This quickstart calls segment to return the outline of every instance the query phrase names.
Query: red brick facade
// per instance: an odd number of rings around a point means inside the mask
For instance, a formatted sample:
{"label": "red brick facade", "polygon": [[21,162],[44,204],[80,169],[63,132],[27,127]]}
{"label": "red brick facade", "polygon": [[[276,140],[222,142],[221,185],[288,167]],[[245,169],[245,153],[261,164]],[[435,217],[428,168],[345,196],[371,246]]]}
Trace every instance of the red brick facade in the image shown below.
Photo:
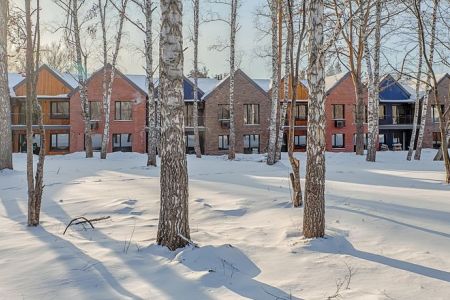
{"label": "red brick facade", "polygon": [[[334,84],[328,87],[325,106],[327,127],[326,128],[326,151],[339,152],[354,152],[354,135],[356,132],[356,127],[354,119],[354,110],[356,99],[355,87],[350,73],[347,73]],[[339,120],[333,119],[333,105],[344,105],[344,119],[339,118]],[[344,143],[343,147],[333,147],[333,135],[339,135],[344,134]],[[367,134],[367,124],[364,124],[364,130]],[[364,98],[367,106],[367,94],[366,92]]]}
{"label": "red brick facade", "polygon": [[[113,136],[116,134],[131,134],[131,149],[133,152],[146,153],[146,94],[139,87],[134,84],[123,74],[117,70],[113,85],[111,101],[110,132],[110,138],[108,148],[108,152],[113,152]],[[70,135],[70,152],[84,151],[84,124],[81,113],[81,109],[80,96],[77,90],[71,98],[70,111],[70,122],[71,126]],[[103,90],[102,89],[103,69],[93,74],[88,81],[88,96],[90,102],[102,101]],[[131,120],[116,120],[115,116],[116,110],[116,102],[120,101],[132,103],[132,115]],[[98,122],[92,121],[92,134],[102,134],[104,126],[103,118]]]}
{"label": "red brick facade", "polygon": [[[440,133],[439,124],[436,120],[432,120],[435,115],[437,116],[436,112],[433,112],[433,107],[435,104],[435,99],[433,93],[430,93],[429,100],[430,106],[426,118],[426,123],[423,142],[423,148],[435,148],[439,147]],[[443,105],[445,110],[449,109],[450,103],[450,98],[449,100],[450,92],[450,75],[446,74],[446,75],[442,77],[438,83],[438,93],[441,105]],[[449,120],[450,116],[449,117],[447,113],[446,120]]]}
{"label": "red brick facade", "polygon": [[[235,97],[234,108],[236,136],[236,153],[244,153],[244,135],[252,135],[251,139],[254,139],[254,135],[259,135],[259,153],[265,153],[268,144],[270,109],[270,101],[266,92],[261,88],[242,71],[238,70],[235,75]],[[217,88],[205,97],[205,114],[206,118],[205,123],[205,154],[217,155],[229,153],[227,149],[219,150],[219,136],[225,136],[229,135],[229,131],[226,120],[220,120],[220,113],[221,105],[227,105],[229,102],[229,79],[225,79]],[[244,123],[244,112],[246,105],[254,104],[259,106],[259,120],[258,124],[250,125]]]}

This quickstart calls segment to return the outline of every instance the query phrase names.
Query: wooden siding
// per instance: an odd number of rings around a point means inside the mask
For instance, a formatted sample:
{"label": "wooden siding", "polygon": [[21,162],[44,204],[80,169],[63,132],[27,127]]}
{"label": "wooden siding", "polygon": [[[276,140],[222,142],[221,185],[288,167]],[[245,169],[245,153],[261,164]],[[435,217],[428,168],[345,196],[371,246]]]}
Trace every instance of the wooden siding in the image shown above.
{"label": "wooden siding", "polygon": [[[71,89],[61,81],[61,79],[56,76],[46,67],[42,67],[39,71],[39,75],[37,85],[37,95],[43,95],[54,96],[71,93]],[[26,96],[26,81],[22,81],[15,89],[16,96]]]}

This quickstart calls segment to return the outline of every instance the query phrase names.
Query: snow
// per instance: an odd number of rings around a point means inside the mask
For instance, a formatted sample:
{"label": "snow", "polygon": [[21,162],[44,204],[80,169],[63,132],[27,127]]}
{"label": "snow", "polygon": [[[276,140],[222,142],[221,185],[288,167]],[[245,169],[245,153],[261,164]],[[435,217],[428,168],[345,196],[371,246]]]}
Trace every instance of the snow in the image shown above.
{"label": "snow", "polygon": [[325,88],[326,92],[329,92],[332,88],[336,86],[336,84],[340,82],[342,78],[348,74],[350,72],[342,72],[337,74],[325,77]]}
{"label": "snow", "polygon": [[271,80],[269,79],[252,79],[257,85],[267,93],[271,88]]}
{"label": "snow", "polygon": [[[147,79],[146,75],[135,75],[125,74],[126,77],[136,85],[143,91],[144,91],[146,94],[148,89],[147,86]],[[156,88],[159,83],[159,79],[158,78],[154,78],[153,81]]]}
{"label": "snow", "polygon": [[[223,156],[188,157],[190,188],[190,217],[191,237],[200,247],[187,247],[173,253],[155,244],[159,209],[159,169],[145,167],[146,155],[131,153],[112,153],[107,160],[85,159],[83,153],[47,157],[44,198],[40,228],[26,227],[26,155],[14,154],[15,171],[0,172],[0,291],[3,299],[324,299],[336,293],[336,283],[345,279],[351,268],[352,274],[348,290],[343,287],[339,294],[344,299],[448,299],[450,292],[450,187],[442,182],[444,175],[442,163],[432,161],[435,150],[424,150],[422,161],[406,162],[406,152],[379,152],[376,163],[369,163],[351,153],[327,153],[326,218],[326,239],[306,240],[301,237],[302,209],[291,208],[288,180],[289,164],[286,156],[274,166],[266,166],[263,155],[239,155],[237,161],[229,161]],[[111,216],[109,220],[94,223],[95,230],[73,226],[63,235],[66,224],[76,216],[96,217]],[[300,159],[304,178],[305,154],[297,154]]]}
{"label": "snow", "polygon": [[25,77],[21,74],[15,73],[8,73],[8,84],[11,98],[12,97],[16,96],[15,95],[14,87],[23,80],[24,80]]}

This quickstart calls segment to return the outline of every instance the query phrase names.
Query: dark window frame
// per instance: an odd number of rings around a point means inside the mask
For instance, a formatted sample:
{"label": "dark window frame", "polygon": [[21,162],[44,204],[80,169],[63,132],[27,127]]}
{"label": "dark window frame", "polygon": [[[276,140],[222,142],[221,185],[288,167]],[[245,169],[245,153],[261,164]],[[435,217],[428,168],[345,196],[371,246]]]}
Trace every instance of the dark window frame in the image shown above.
{"label": "dark window frame", "polygon": [[[334,133],[336,134],[332,134],[332,148],[336,149],[340,149],[345,148],[345,134],[343,133]],[[337,145],[336,143],[336,139],[337,135],[342,135],[342,145]]]}
{"label": "dark window frame", "polygon": [[[133,134],[129,133],[118,133],[112,135],[112,151],[115,152],[132,152],[132,151],[133,143],[132,145],[133,139]],[[123,146],[122,144],[122,140],[121,136],[124,135],[128,135],[127,142],[130,143],[130,146]],[[119,137],[119,142],[120,146],[114,146],[114,144],[116,144],[117,137]]]}
{"label": "dark window frame", "polygon": [[[51,133],[50,136],[50,151],[66,151],[70,149],[70,134],[68,133]],[[68,143],[66,147],[62,148],[61,149],[58,145],[58,136],[61,135],[67,135],[67,139]],[[56,146],[54,145],[53,144],[53,136],[56,136]]]}
{"label": "dark window frame", "polygon": [[[219,139],[218,150],[229,150],[229,135],[219,135],[218,137]],[[226,143],[227,147],[224,147],[225,143],[224,143],[225,141],[226,139]]]}
{"label": "dark window frame", "polygon": [[[260,125],[260,108],[259,104],[244,104],[244,124],[247,125]],[[250,116],[254,116],[255,119],[251,120],[250,121]],[[255,113],[255,109],[256,107],[256,111]]]}
{"label": "dark window frame", "polygon": [[[100,101],[89,101],[89,120],[92,121],[100,121],[102,118],[102,104],[104,104]],[[99,118],[95,118],[94,120],[92,113],[93,111],[92,107],[94,102],[96,106],[97,104],[99,108],[98,115]]]}
{"label": "dark window frame", "polygon": [[[303,103],[296,103],[295,108],[295,119],[298,120],[307,120],[308,116],[308,105]],[[304,115],[301,114],[301,107],[304,107]]]}
{"label": "dark window frame", "polygon": [[[132,101],[115,101],[115,109],[114,120],[117,121],[132,121],[133,119],[133,106]],[[130,118],[128,119],[124,119],[124,114],[125,116],[123,105],[125,102],[128,106],[129,104],[130,114]],[[119,110],[117,109],[118,107],[119,104]]]}
{"label": "dark window frame", "polygon": [[[332,119],[335,120],[345,120],[345,104],[332,104]],[[335,110],[339,107],[342,107],[342,118],[338,117],[336,117],[336,114],[337,110]]]}
{"label": "dark window frame", "polygon": [[[250,154],[254,153],[252,151],[253,148],[258,148],[258,153],[260,153],[261,139],[261,135],[259,134],[245,134],[244,136],[243,134],[244,148],[244,154]],[[253,136],[253,140],[255,136],[258,136],[258,147],[251,147],[251,139]],[[245,143],[245,137],[248,136],[249,138],[248,148],[247,145]]]}
{"label": "dark window frame", "polygon": [[[50,118],[53,119],[69,119],[70,117],[70,103],[67,101],[50,101]],[[56,111],[55,113],[55,108],[58,110],[58,104],[62,104],[67,105],[67,113]],[[54,103],[56,106],[57,107],[54,107]]]}

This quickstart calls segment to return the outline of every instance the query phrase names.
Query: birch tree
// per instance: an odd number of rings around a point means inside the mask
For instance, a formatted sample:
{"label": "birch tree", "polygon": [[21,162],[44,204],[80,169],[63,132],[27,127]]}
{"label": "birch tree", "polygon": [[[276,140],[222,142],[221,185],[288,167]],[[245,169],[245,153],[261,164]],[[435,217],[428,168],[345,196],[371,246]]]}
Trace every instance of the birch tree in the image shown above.
{"label": "birch tree", "polygon": [[235,117],[234,113],[235,83],[235,50],[236,44],[237,22],[237,14],[238,0],[231,0],[230,21],[230,55],[229,60],[230,66],[229,73],[230,71],[229,80],[229,100],[230,122],[229,147],[228,159],[233,160],[235,159]]}
{"label": "birch tree", "polygon": [[348,1],[344,1],[333,0],[333,7],[338,28],[340,28],[343,44],[337,42],[335,46],[339,60],[350,70],[355,88],[356,100],[354,113],[356,129],[356,155],[364,155],[364,133],[365,111],[365,103],[364,99],[365,93],[365,88],[362,76],[365,40],[365,35],[369,28],[370,11],[374,0],[359,1],[355,0]]}
{"label": "birch tree", "polygon": [[[445,180],[446,183],[450,184],[450,157],[448,151],[447,126],[447,122],[444,116],[444,112],[441,106],[441,100],[438,91],[438,82],[435,70],[434,61],[433,57],[434,57],[436,34],[437,13],[439,9],[440,0],[433,0],[433,6],[431,34],[431,39],[429,47],[429,53],[427,53],[427,46],[425,42],[425,36],[426,30],[424,27],[424,22],[419,3],[420,0],[415,0],[414,7],[418,21],[418,25],[420,37],[419,42],[422,42],[422,55],[428,70],[427,77],[427,84],[431,83],[431,90],[426,93],[424,99],[422,119],[426,119],[426,106],[430,105],[424,101],[428,102],[429,94],[433,94],[434,102],[436,106],[439,117],[439,126],[441,141],[441,149],[443,156],[444,165],[446,173]],[[423,139],[423,129],[421,124],[419,135],[419,142],[421,138],[421,133]],[[419,158],[420,156],[419,144],[416,150],[416,156],[419,150]]]}
{"label": "birch tree", "polygon": [[[74,60],[71,66],[75,66],[76,74],[76,79],[80,96],[81,114],[84,126],[84,142],[86,158],[93,158],[92,135],[90,117],[90,110],[87,87],[88,73],[88,59],[89,53],[87,49],[83,48],[83,44],[81,38],[82,35],[88,35],[94,31],[93,25],[88,23],[93,19],[92,7],[87,7],[87,4],[83,1],[79,2],[78,0],[57,0],[53,1],[65,12],[66,16],[65,24],[63,26],[65,39],[67,46],[73,49],[74,55]],[[87,13],[83,14],[83,10],[87,10]]]}
{"label": "birch tree", "polygon": [[0,1],[0,170],[7,169],[13,169],[12,152],[12,143],[11,120],[11,113],[8,80],[7,41],[7,23],[9,7],[7,0]]}
{"label": "birch tree", "polygon": [[308,7],[308,64],[307,75],[309,87],[309,93],[310,97],[308,115],[308,127],[307,132],[308,136],[307,151],[306,181],[305,186],[305,202],[303,224],[303,233],[306,238],[312,238],[323,237],[325,233],[325,143],[325,128],[326,124],[325,115],[325,65],[324,34],[323,30],[324,22],[324,4],[323,0],[310,1]]}
{"label": "birch tree", "polygon": [[272,60],[272,85],[271,102],[271,112],[269,130],[269,139],[267,159],[267,164],[272,165],[276,162],[277,158],[276,154],[277,140],[277,117],[279,102],[279,88],[278,90],[279,82],[279,68],[280,66],[278,57],[279,55],[278,34],[279,36],[278,27],[279,0],[270,0],[271,20],[271,24]]}
{"label": "birch tree", "polygon": [[200,5],[199,0],[193,0],[194,24],[194,33],[193,37],[194,51],[194,89],[193,94],[194,98],[193,105],[194,139],[194,145],[196,156],[197,158],[201,158],[201,151],[199,135],[198,120],[198,77],[199,73],[198,62],[198,57],[199,35],[199,27]]}
{"label": "birch tree", "polygon": [[111,99],[113,84],[115,76],[115,71],[120,48],[122,38],[124,21],[126,14],[126,8],[129,0],[120,0],[120,10],[118,14],[119,22],[117,31],[115,35],[111,63],[109,63],[109,51],[107,31],[107,20],[108,4],[110,0],[98,0],[98,9],[100,17],[100,23],[102,35],[103,65],[103,80],[102,84],[103,94],[103,106],[104,126],[101,147],[101,159],[106,159],[110,136]]}
{"label": "birch tree", "polygon": [[369,36],[369,30],[366,31],[364,40],[365,46],[365,58],[367,66],[367,72],[369,76],[368,93],[368,139],[366,160],[372,162],[376,161],[377,144],[379,132],[379,97],[380,87],[379,89],[380,81],[380,59],[381,37],[381,15],[382,5],[381,0],[376,0],[376,13],[375,30],[374,61],[374,67],[372,70],[371,59],[368,40]]}
{"label": "birch tree", "polygon": [[[297,39],[295,39],[294,32],[294,11],[298,11],[295,5],[293,0],[287,0],[287,32],[287,42],[289,45],[290,77],[283,79],[290,82],[291,98],[289,108],[289,123],[288,146],[288,155],[292,171],[290,174],[290,178],[293,191],[292,199],[294,208],[302,205],[302,195],[300,177],[300,162],[294,155],[295,123],[295,109],[297,97],[297,89],[299,81],[299,73],[301,54],[306,31],[306,1],[301,1],[299,8],[300,14],[299,29]],[[297,46],[294,52],[295,40],[297,40]]]}
{"label": "birch tree", "polygon": [[[31,4],[31,0],[25,0],[26,47],[26,129],[27,151],[27,173],[28,195],[28,226],[38,226],[40,221],[40,213],[43,190],[44,186],[43,182],[45,155],[45,132],[43,124],[42,111],[40,104],[38,104],[36,87],[38,78],[40,43],[40,1],[36,0],[36,8],[33,10]],[[40,148],[38,161],[35,175],[34,176],[33,155],[33,113],[36,112],[39,127],[40,141]],[[33,11],[35,15],[34,33],[33,30]]]}
{"label": "birch tree", "polygon": [[[431,20],[430,40],[428,46],[425,35],[425,27],[422,14],[421,6],[422,0],[413,0],[412,7],[413,13],[417,20],[419,36],[418,42],[422,44],[421,49],[423,58],[427,67],[426,87],[431,87],[431,90],[436,89],[436,86],[431,84],[433,73],[433,64],[436,36],[437,13],[439,1],[433,0],[433,8]],[[420,160],[427,116],[429,108],[429,96],[430,92],[427,91],[422,102],[421,119],[414,158],[416,160]],[[416,79],[420,81],[420,77]],[[429,49],[426,47],[429,46]]]}
{"label": "birch tree", "polygon": [[160,176],[161,194],[160,214],[157,237],[157,243],[172,250],[183,247],[187,244],[190,238],[190,232],[188,218],[188,177],[185,150],[184,127],[183,59],[183,48],[182,15],[183,11],[182,0],[160,0],[161,16],[160,47],[160,69],[161,129],[161,172]]}

